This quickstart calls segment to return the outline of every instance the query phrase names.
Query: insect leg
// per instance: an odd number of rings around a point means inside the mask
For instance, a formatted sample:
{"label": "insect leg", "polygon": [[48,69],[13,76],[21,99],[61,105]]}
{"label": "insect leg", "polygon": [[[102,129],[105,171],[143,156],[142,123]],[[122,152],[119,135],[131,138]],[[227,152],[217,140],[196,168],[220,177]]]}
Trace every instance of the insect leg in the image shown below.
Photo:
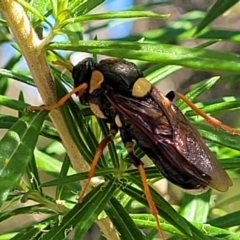
{"label": "insect leg", "polygon": [[104,149],[107,145],[114,137],[116,134],[117,133],[116,128],[111,128],[109,135],[100,142],[97,147],[96,150],[94,157],[94,158],[90,167],[89,173],[88,174],[88,178],[86,183],[83,189],[81,194],[78,199],[78,202],[82,202],[85,194],[87,190],[90,183],[92,177],[94,177],[95,169],[98,162],[102,154]]}
{"label": "insect leg", "polygon": [[152,198],[147,180],[146,174],[144,169],[144,165],[140,159],[134,154],[133,144],[131,135],[130,131],[128,131],[126,126],[121,128],[120,127],[120,132],[122,140],[127,150],[129,159],[132,163],[138,170],[140,174],[142,180],[144,191],[150,210],[156,221],[159,234],[163,240],[165,240],[165,238],[163,232],[161,228],[160,223],[158,216],[158,212],[155,204]]}
{"label": "insect leg", "polygon": [[45,110],[49,111],[59,107],[63,105],[73,94],[78,93],[78,96],[81,96],[87,88],[89,86],[85,83],[82,84],[75,88],[64,96],[56,103],[51,105],[35,106],[29,106],[28,109],[30,111],[36,111]]}
{"label": "insect leg", "polygon": [[220,128],[232,134],[235,134],[240,135],[240,130],[236,129],[233,128],[229,126],[222,123],[222,122],[215,118],[208,115],[204,112],[198,108],[187,98],[182,94],[177,92],[175,92],[176,96],[182,100],[196,113],[202,117],[208,122],[216,128]]}
{"label": "insect leg", "polygon": [[151,212],[155,219],[157,224],[157,227],[159,234],[163,240],[165,240],[165,238],[163,232],[161,228],[160,223],[158,216],[158,212],[155,204],[152,198],[150,191],[149,186],[147,182],[147,179],[143,163],[142,162],[139,158],[136,157],[133,151],[133,142],[126,142],[125,144],[126,150],[127,148],[129,158],[130,160],[138,170],[140,174],[142,180],[144,192],[145,195]]}

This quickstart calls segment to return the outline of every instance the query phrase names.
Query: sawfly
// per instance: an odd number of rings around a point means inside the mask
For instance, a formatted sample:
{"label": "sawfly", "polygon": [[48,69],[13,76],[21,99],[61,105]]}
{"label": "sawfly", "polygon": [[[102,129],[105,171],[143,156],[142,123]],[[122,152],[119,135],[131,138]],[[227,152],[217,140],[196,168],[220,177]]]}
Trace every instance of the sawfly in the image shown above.
{"label": "sawfly", "polygon": [[142,150],[153,162],[162,175],[171,182],[191,193],[200,193],[210,188],[223,192],[227,191],[232,184],[230,178],[209,149],[196,129],[176,106],[172,102],[176,95],[189,105],[195,112],[203,117],[215,127],[223,129],[233,134],[239,134],[239,131],[234,129],[207,115],[199,109],[184,96],[179,93],[171,91],[165,96],[145,79],[141,70],[133,63],[122,59],[112,58],[105,59],[97,62],[92,58],[87,58],[75,65],[71,71],[74,82],[74,89],[54,105],[38,107],[31,107],[30,110],[39,110],[43,109],[50,110],[60,106],[74,93],[78,96],[81,103],[89,105],[90,109],[96,117],[105,120],[109,125],[109,135],[98,145],[89,174],[88,181],[79,199],[81,203],[90,180],[94,175],[95,167],[106,145],[113,139],[118,131],[127,150],[129,159],[139,171],[142,179],[144,191],[151,211],[155,218],[157,223],[157,227],[163,239],[164,237],[160,227],[157,215],[157,210],[151,196],[142,162],[134,153],[133,148],[133,141],[135,141]]}

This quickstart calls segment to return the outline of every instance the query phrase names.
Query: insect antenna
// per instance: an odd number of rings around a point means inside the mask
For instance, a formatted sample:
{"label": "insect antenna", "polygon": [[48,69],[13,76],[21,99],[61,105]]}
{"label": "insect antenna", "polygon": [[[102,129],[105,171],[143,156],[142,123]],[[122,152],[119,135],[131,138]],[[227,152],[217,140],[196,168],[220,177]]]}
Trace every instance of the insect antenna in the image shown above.
{"label": "insect antenna", "polygon": [[63,67],[69,71],[70,72],[72,72],[73,67],[74,67],[72,63],[71,62],[67,60],[66,62],[61,62],[63,61],[55,60],[57,61],[52,61],[52,64]]}

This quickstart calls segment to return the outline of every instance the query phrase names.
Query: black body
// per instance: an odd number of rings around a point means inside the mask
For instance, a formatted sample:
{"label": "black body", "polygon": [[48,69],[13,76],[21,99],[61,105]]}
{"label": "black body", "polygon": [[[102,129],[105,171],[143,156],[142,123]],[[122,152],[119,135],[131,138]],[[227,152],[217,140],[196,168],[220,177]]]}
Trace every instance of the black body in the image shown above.
{"label": "black body", "polygon": [[[138,79],[143,78],[143,73],[132,63],[119,59],[109,59],[103,60],[97,63],[92,59],[88,58],[76,65],[72,71],[75,87],[85,82],[90,85],[92,78],[92,72],[97,71],[101,72],[104,78],[101,84],[96,89],[92,90],[87,89],[83,96],[80,97],[80,101],[88,103],[96,116],[104,119],[111,124],[111,129],[119,130],[124,143],[130,142],[134,139],[142,150],[146,153],[165,177],[173,183],[187,190],[197,190],[201,191],[209,187],[214,188],[219,191],[226,191],[232,184],[227,174],[210,151],[201,136],[176,106],[171,103],[174,97],[174,92],[167,93],[166,97],[153,86],[145,93],[143,97],[136,97],[132,95],[134,84]],[[96,105],[99,109],[95,111]],[[115,120],[118,116],[118,121]]]}

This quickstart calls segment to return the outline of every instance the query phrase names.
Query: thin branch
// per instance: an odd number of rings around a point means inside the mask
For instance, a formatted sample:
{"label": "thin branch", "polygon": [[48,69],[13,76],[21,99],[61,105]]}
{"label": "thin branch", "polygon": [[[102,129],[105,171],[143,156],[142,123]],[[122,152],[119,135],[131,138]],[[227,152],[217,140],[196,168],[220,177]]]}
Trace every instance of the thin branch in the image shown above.
{"label": "thin branch", "polygon": [[[14,1],[10,0],[0,0],[0,9],[10,28],[13,34],[16,41],[19,45],[28,65],[42,99],[45,104],[52,104],[56,102],[56,91],[55,86],[50,70],[49,66],[46,60],[45,54],[45,50],[42,45],[42,41],[38,37],[34,29],[33,29],[25,12],[21,5]],[[76,171],[87,171],[89,168],[83,158],[80,154],[75,144],[72,140],[68,130],[65,125],[64,120],[59,110],[54,110],[50,112],[50,116],[62,139],[65,147],[73,164]]]}

